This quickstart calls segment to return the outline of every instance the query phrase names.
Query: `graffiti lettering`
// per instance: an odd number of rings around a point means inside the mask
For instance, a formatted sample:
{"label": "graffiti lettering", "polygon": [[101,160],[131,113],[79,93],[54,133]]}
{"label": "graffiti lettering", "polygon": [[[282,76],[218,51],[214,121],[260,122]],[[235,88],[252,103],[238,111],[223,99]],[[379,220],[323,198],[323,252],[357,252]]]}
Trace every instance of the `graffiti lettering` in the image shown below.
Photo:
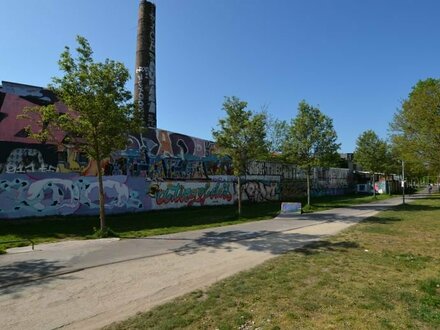
{"label": "graffiti lettering", "polygon": [[215,201],[224,200],[228,202],[232,202],[233,198],[229,183],[214,183],[216,184],[207,183],[202,186],[186,185],[178,183],[176,184],[168,184],[162,189],[159,188],[155,195],[155,200],[157,205],[172,204],[170,203],[179,204],[184,204],[187,206],[192,206],[196,204],[203,206],[208,201],[206,200]]}
{"label": "graffiti lettering", "polygon": [[258,202],[274,200],[279,200],[279,182],[268,182],[270,183],[264,182],[253,181],[251,182],[247,182],[242,185],[242,189],[244,193],[244,199],[254,202]]}

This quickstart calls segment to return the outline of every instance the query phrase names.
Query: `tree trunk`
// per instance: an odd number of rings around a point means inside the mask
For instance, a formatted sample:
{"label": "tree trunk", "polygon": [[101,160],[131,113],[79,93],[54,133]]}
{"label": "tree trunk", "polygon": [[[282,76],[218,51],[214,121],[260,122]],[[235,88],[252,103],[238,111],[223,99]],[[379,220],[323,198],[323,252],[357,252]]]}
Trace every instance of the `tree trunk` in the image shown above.
{"label": "tree trunk", "polygon": [[373,171],[372,176],[372,185],[373,193],[373,197],[376,198],[375,183],[375,176]]}
{"label": "tree trunk", "polygon": [[310,198],[311,200],[310,195],[310,173],[311,169],[309,168],[308,167],[306,176],[307,180],[307,204],[310,208]]}
{"label": "tree trunk", "polygon": [[241,179],[239,174],[238,177],[238,185],[237,189],[238,197],[238,217],[242,216],[241,215]]}
{"label": "tree trunk", "polygon": [[96,160],[97,162],[98,175],[99,193],[99,207],[100,227],[101,231],[105,231],[104,230],[106,226],[105,219],[105,196],[104,192],[103,181],[101,165],[101,160]]}

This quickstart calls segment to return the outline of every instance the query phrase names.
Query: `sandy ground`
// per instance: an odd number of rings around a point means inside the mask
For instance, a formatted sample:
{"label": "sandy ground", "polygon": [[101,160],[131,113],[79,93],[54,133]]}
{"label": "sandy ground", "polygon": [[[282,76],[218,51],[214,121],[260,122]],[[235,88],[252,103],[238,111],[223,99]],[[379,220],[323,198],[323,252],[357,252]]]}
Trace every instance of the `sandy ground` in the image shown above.
{"label": "sandy ground", "polygon": [[[0,311],[1,329],[96,329],[116,321],[123,320],[137,313],[163,303],[183,294],[206,287],[233,274],[249,269],[265,261],[317,239],[334,234],[387,207],[400,203],[398,198],[374,205],[325,211],[311,215],[302,215],[221,228],[214,230],[193,232],[162,236],[147,240],[128,240],[86,241],[70,243],[52,244],[37,247],[36,252],[17,253],[0,256],[0,269],[10,269],[0,274]],[[51,272],[41,273],[36,276],[24,277],[16,283],[14,279],[20,279],[20,271],[10,272],[12,265],[38,260],[57,261],[61,266]],[[130,251],[136,251],[133,256]]]}

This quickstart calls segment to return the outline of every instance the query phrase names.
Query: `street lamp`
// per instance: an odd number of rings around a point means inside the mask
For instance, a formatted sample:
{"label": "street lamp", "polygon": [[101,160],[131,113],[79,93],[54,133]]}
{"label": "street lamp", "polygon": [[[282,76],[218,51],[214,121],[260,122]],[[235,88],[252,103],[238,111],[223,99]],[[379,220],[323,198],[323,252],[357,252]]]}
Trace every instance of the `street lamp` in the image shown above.
{"label": "street lamp", "polygon": [[405,203],[405,179],[404,164],[404,160],[402,160],[402,184],[401,182],[402,188],[402,199],[404,205]]}

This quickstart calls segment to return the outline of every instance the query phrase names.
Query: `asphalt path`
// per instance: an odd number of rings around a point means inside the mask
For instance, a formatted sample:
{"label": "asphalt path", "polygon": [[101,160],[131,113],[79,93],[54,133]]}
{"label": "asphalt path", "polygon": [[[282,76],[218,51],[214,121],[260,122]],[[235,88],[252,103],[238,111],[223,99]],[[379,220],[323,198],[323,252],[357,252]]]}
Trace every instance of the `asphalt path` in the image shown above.
{"label": "asphalt path", "polygon": [[195,231],[136,239],[112,239],[73,241],[36,245],[33,252],[29,247],[10,249],[8,254],[0,255],[0,319],[4,329],[96,329],[115,321],[121,320],[186,293],[209,286],[219,280],[257,265],[269,259],[303,246],[308,243],[333,235],[350,226],[402,202],[401,197],[372,203],[302,215],[281,215],[273,219]]}

